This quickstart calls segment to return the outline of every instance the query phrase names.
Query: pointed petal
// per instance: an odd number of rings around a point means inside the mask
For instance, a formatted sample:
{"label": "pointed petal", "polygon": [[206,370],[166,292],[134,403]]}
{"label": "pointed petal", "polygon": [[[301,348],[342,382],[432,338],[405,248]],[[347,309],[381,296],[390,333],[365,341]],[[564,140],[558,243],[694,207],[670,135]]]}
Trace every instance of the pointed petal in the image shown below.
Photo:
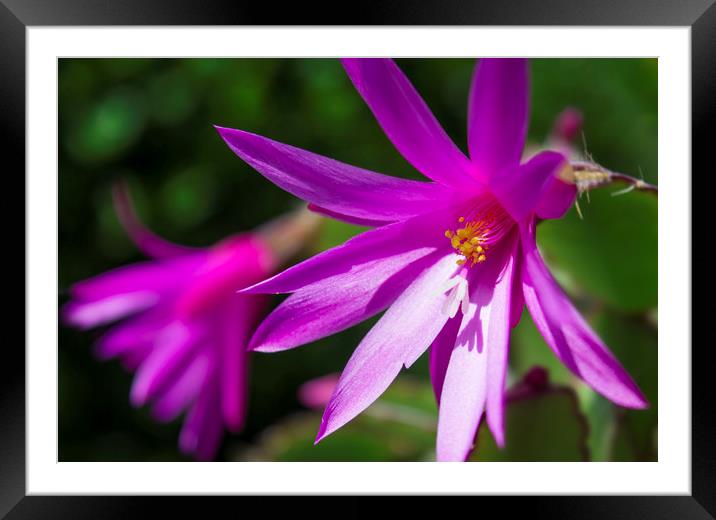
{"label": "pointed petal", "polygon": [[220,372],[221,376],[221,409],[224,423],[228,429],[234,432],[240,431],[243,426],[246,412],[248,384],[248,357],[247,346],[251,330],[258,318],[263,306],[263,297],[257,296],[234,295],[224,308],[218,310],[219,316],[215,331],[221,358]]}
{"label": "pointed petal", "polygon": [[242,292],[296,292],[275,309],[258,328],[250,343],[250,350],[275,351],[294,347],[342,330],[379,312],[392,302],[431,260],[427,257],[432,253],[441,255],[451,251],[443,233],[455,219],[451,213],[437,212],[365,232],[337,247],[316,256]]}
{"label": "pointed petal", "polygon": [[104,334],[96,344],[95,351],[99,359],[108,359],[125,354],[134,349],[150,347],[161,330],[167,326],[169,321],[167,306],[158,306],[148,311],[114,327]]}
{"label": "pointed petal", "polygon": [[214,371],[218,368],[214,366],[210,368],[209,384],[204,385],[202,391],[186,417],[179,438],[179,445],[182,453],[191,454],[196,460],[207,461],[213,460],[220,445],[223,435],[222,419],[220,406],[218,377]]}
{"label": "pointed petal", "polygon": [[446,185],[456,187],[474,183],[469,174],[469,163],[467,159],[445,132],[418,93],[392,59],[343,59],[342,63],[349,77],[370,108],[384,132],[403,156],[419,171],[429,178]]}
{"label": "pointed petal", "polygon": [[525,254],[522,269],[523,290],[526,302],[535,323],[549,346],[566,367],[596,391],[617,404],[629,408],[643,408],[648,405],[645,397],[631,378],[574,307],[553,278],[538,252],[535,240],[535,224],[522,228],[522,246]]}
{"label": "pointed petal", "polygon": [[303,345],[343,330],[373,316],[388,307],[426,267],[434,263],[438,255],[444,255],[443,251],[426,254],[421,250],[414,250],[355,265],[347,272],[329,277],[304,287],[290,296],[269,315],[258,328],[251,341],[250,349],[264,352],[275,352]]}
{"label": "pointed petal", "polygon": [[349,360],[323,416],[316,442],[348,422],[370,405],[385,391],[404,365],[409,366],[420,356],[441,330],[448,317],[440,312],[446,297],[442,290],[446,280],[456,271],[455,256],[451,254],[443,257],[425,271],[406,289],[365,337]]}
{"label": "pointed petal", "polygon": [[113,186],[112,194],[115,210],[121,223],[128,235],[136,245],[138,249],[153,258],[165,258],[185,255],[195,253],[201,250],[172,243],[159,237],[147,228],[141,221],[136,213],[127,184],[120,182]]}
{"label": "pointed petal", "polygon": [[157,421],[164,422],[172,421],[183,411],[195,401],[207,379],[210,365],[210,359],[208,353],[202,352],[194,358],[180,376],[170,384],[169,388],[155,399],[152,409],[152,415]]}
{"label": "pointed petal", "polygon": [[365,220],[387,222],[405,219],[425,212],[426,208],[448,205],[449,190],[438,184],[401,179],[380,174],[356,167],[254,134],[240,130],[215,127],[232,151],[276,185],[298,197],[330,211]]}
{"label": "pointed petal", "polygon": [[516,265],[516,252],[518,239],[516,232],[502,272],[495,283],[492,299],[490,303],[488,333],[487,338],[487,380],[486,413],[487,423],[498,446],[504,446],[504,392],[508,363],[509,345],[511,325],[514,288]]}
{"label": "pointed petal", "polygon": [[130,393],[130,400],[134,406],[141,406],[156,396],[186,365],[190,359],[201,334],[199,330],[178,322],[174,322],[165,328],[158,337],[154,348],[146,360],[139,368],[135,376]]}
{"label": "pointed petal", "polygon": [[436,211],[404,221],[391,224],[361,233],[341,245],[323,252],[264,281],[241,291],[247,294],[275,294],[293,292],[313,283],[341,274],[347,274],[362,264],[392,258],[397,262],[416,259],[436,250],[449,248],[449,244],[444,235],[444,230],[453,225],[456,218],[449,212]]}
{"label": "pointed petal", "polygon": [[470,453],[483,411],[488,406],[488,420],[497,433],[498,442],[502,441],[501,411],[510,327],[509,323],[513,268],[513,255],[516,235],[507,239],[500,249],[492,252],[491,258],[476,272],[470,275],[470,301],[467,311],[463,316],[455,345],[452,350],[443,385],[439,409],[437,441],[437,461],[464,461]]}
{"label": "pointed petal", "polygon": [[460,325],[462,321],[461,315],[457,315],[447,321],[442,330],[435,339],[430,347],[430,353],[429,366],[431,379],[437,403],[439,404],[443,385],[450,358],[455,344]]}
{"label": "pointed petal", "polygon": [[118,268],[88,279],[78,282],[71,287],[70,292],[73,297],[84,302],[90,302],[121,294],[147,292],[159,294],[174,290],[184,280],[192,276],[205,260],[204,252],[192,255],[160,261],[142,262]]}
{"label": "pointed petal", "polygon": [[62,308],[62,318],[66,323],[82,329],[86,329],[106,324],[117,320],[150,307],[158,301],[158,295],[147,291],[124,294],[120,294],[89,302],[70,301]]}
{"label": "pointed petal", "polygon": [[524,221],[536,211],[538,215],[547,218],[557,218],[564,214],[573,202],[576,195],[576,187],[561,180],[559,175],[570,166],[565,157],[557,152],[545,151],[536,155],[523,165],[513,169],[511,173],[494,177],[491,182],[492,191],[499,200],[506,211],[518,222]]}
{"label": "pointed petal", "polygon": [[442,389],[439,413],[436,446],[436,456],[438,461],[464,461],[471,450],[479,422],[484,410],[486,395],[486,378],[487,356],[481,336],[480,320],[477,314],[478,306],[471,302],[467,313],[463,316],[456,343],[451,354]]}
{"label": "pointed petal", "polygon": [[[552,177],[543,191],[542,195],[535,208],[536,215],[540,218],[545,219],[558,219],[564,216],[575,201],[577,193],[577,189],[575,185],[561,179],[559,173]],[[566,170],[560,170],[561,173]]]}
{"label": "pointed petal", "polygon": [[514,269],[512,285],[510,326],[513,328],[519,324],[523,313],[525,304],[522,285],[521,272],[521,263],[523,256],[519,239],[517,239],[516,250],[514,256]]}
{"label": "pointed petal", "polygon": [[494,59],[484,58],[479,60],[474,73],[469,98],[468,133],[468,141],[470,156],[478,176],[484,179],[492,178],[504,170],[518,166],[524,146],[527,132],[529,104],[528,66],[527,59],[507,58]]}

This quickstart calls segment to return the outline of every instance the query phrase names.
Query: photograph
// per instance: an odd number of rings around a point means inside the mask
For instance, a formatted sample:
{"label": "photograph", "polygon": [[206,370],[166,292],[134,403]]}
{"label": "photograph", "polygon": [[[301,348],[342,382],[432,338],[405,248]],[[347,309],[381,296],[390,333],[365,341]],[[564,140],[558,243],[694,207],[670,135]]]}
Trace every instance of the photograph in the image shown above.
{"label": "photograph", "polygon": [[658,240],[660,57],[519,58],[486,56],[464,57],[367,57],[323,58],[233,57],[57,57],[57,462],[659,462],[658,256],[671,246]]}
{"label": "photograph", "polygon": [[[6,177],[22,187],[6,186],[7,202],[24,199],[24,210],[11,212],[8,233],[24,218],[24,242],[7,235],[7,249],[24,260],[24,348],[7,342],[0,396],[0,519],[145,517],[155,496],[173,517],[205,515],[207,498],[241,510],[256,500],[301,496],[326,511],[324,497],[341,499],[341,516],[361,519],[375,513],[372,496],[466,497],[469,510],[483,511],[486,499],[509,515],[539,512],[548,518],[716,520],[713,388],[708,348],[694,337],[696,303],[693,264],[694,227],[709,221],[693,214],[713,162],[711,130],[716,123],[716,0],[622,0],[618,3],[514,0],[506,2],[368,2],[347,14],[301,4],[298,10],[230,2],[168,1],[0,0],[0,119]],[[424,515],[423,500],[409,502]]]}

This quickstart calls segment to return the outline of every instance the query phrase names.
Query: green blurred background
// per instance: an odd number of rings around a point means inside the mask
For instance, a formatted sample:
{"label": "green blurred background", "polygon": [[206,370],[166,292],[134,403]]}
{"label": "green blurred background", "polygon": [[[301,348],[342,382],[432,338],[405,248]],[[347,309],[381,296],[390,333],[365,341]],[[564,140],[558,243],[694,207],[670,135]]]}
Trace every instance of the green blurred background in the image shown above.
{"label": "green blurred background", "polygon": [[[388,141],[335,59],[59,59],[59,304],[67,302],[67,289],[73,282],[143,259],[121,230],[110,203],[110,186],[118,178],[128,179],[141,217],[162,236],[187,245],[208,246],[227,235],[252,228],[296,206],[296,200],[261,177],[230,152],[211,124],[245,129],[355,165],[401,177],[420,178]],[[564,219],[540,224],[538,242],[556,277],[646,393],[652,405],[646,412],[619,410],[578,382],[555,360],[526,313],[512,336],[509,382],[517,383],[534,364],[546,367],[555,386],[525,400],[516,399],[508,408],[507,450],[497,451],[484,427],[479,433],[480,460],[657,460],[657,198],[652,195],[634,192],[614,197],[615,187],[594,191],[580,202],[583,220],[572,209]],[[433,460],[435,407],[429,383],[426,355],[401,375],[388,393],[365,414],[315,447],[312,443],[321,415],[301,406],[295,392],[304,381],[340,370],[375,319],[314,344],[279,354],[257,354],[252,357],[251,398],[246,430],[240,435],[226,436],[218,460]],[[653,59],[539,59],[531,61],[532,95],[529,139],[536,146],[544,142],[557,114],[568,105],[583,111],[585,143],[594,160],[610,169],[657,182],[657,61]],[[64,461],[149,461],[184,460],[175,448],[181,419],[169,424],[154,424],[145,409],[133,410],[127,399],[132,376],[115,362],[97,362],[90,347],[101,331],[79,332],[59,325],[59,458]],[[474,59],[401,59],[399,63],[453,139],[465,151],[467,95]],[[325,220],[319,238],[309,246],[307,254],[336,244],[360,230],[351,226]]]}

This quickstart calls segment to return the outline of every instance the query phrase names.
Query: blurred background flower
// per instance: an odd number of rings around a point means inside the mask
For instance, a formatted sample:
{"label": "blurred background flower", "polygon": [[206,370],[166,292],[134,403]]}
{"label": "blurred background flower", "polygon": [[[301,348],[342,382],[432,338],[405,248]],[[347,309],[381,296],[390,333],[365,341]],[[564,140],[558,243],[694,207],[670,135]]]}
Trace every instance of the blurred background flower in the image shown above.
{"label": "blurred background flower", "polygon": [[[412,168],[397,154],[355,92],[337,60],[208,59],[61,59],[59,65],[60,150],[59,189],[59,304],[68,301],[68,287],[74,282],[142,258],[122,231],[111,205],[110,187],[118,176],[129,180],[141,216],[158,234],[185,245],[205,246],[238,231],[251,229],[294,206],[295,200],[242,163],[224,146],[211,124],[239,127],[365,168],[407,178],[418,178]],[[653,195],[633,192],[613,198],[608,188],[590,193],[590,202],[581,201],[583,221],[572,208],[565,219],[541,223],[538,244],[561,285],[640,385],[652,406],[646,413],[620,410],[575,381],[555,360],[526,313],[513,335],[509,381],[518,382],[533,365],[544,365],[553,384],[576,389],[577,408],[549,400],[534,417],[522,415],[519,407],[507,410],[508,445],[513,443],[511,425],[530,424],[532,429],[556,420],[565,432],[578,432],[579,416],[588,424],[586,438],[559,439],[554,444],[518,442],[531,452],[512,455],[521,460],[581,460],[588,451],[589,460],[655,460],[656,452],[657,201]],[[370,414],[314,447],[313,439],[321,413],[306,410],[297,399],[297,388],[308,379],[339,371],[375,319],[281,356],[253,355],[249,414],[242,434],[227,438],[219,450],[218,460],[431,460],[435,429],[425,428],[436,414],[426,360],[418,361],[377,404],[402,410],[396,415]],[[657,60],[597,59],[532,60],[532,109],[529,140],[538,146],[548,140],[560,112],[569,106],[581,111],[584,137],[575,141],[601,164],[657,184]],[[59,331],[59,460],[183,460],[175,449],[181,422],[157,425],[146,410],[134,411],[125,398],[132,376],[115,363],[96,364],[90,346],[97,336],[61,327]],[[474,61],[470,59],[397,60],[455,142],[465,150],[467,91]],[[337,244],[359,231],[358,227],[327,220],[304,256]],[[575,449],[560,454],[558,444]],[[587,451],[573,447],[584,440]]]}
{"label": "blurred background flower", "polygon": [[73,284],[70,289],[71,300],[63,306],[61,314],[67,324],[84,330],[121,321],[106,332],[96,343],[95,354],[102,360],[118,358],[128,370],[135,372],[129,399],[136,408],[150,403],[153,418],[160,422],[172,421],[187,410],[179,439],[179,450],[200,460],[213,460],[225,429],[237,433],[242,430],[246,415],[249,372],[248,342],[262,317],[269,297],[238,294],[238,290],[261,281],[274,273],[280,263],[299,249],[319,218],[304,209],[271,222],[255,231],[230,236],[207,248],[189,248],[168,242],[147,229],[137,217],[125,184],[120,182],[113,187],[115,210],[128,235],[151,260],[130,264]]}

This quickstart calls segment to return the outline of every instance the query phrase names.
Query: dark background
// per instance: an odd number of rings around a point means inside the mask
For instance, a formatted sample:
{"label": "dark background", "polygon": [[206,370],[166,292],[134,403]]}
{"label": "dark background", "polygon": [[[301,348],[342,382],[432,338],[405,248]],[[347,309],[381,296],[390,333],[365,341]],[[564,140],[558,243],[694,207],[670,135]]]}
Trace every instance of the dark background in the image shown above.
{"label": "dark background", "polygon": [[[109,199],[110,184],[119,177],[129,179],[141,216],[158,233],[180,243],[205,247],[229,234],[251,228],[295,206],[296,201],[235,157],[218,137],[211,124],[245,129],[356,165],[397,176],[419,177],[393,148],[335,60],[195,59],[62,59],[59,64],[60,149],[59,282],[60,303],[64,303],[69,284],[114,267],[142,259],[117,224]],[[590,460],[655,460],[656,452],[657,200],[649,194],[632,193],[612,198],[610,187],[581,200],[582,221],[572,209],[565,219],[540,225],[539,243],[556,276],[645,391],[653,406],[648,412],[622,412],[574,381],[554,360],[527,316],[513,334],[510,374],[515,382],[535,363],[548,367],[552,381],[576,388],[579,408],[568,413],[552,403],[529,424],[555,423],[559,431],[567,431],[575,415],[584,416],[589,427],[585,439],[577,435],[574,442],[586,442]],[[266,459],[270,460],[321,459],[428,460],[435,435],[392,419],[363,418],[330,437],[318,449],[311,446],[320,415],[305,410],[296,399],[296,388],[307,379],[338,371],[374,320],[312,345],[275,355],[254,354],[249,418],[244,434],[226,438],[219,460]],[[529,138],[536,146],[544,141],[556,115],[568,104],[584,111],[586,149],[604,166],[657,183],[657,60],[532,60],[532,113]],[[60,326],[59,373],[59,460],[182,460],[175,447],[179,424],[158,425],[127,403],[131,376],[115,362],[99,363],[92,357],[90,345],[99,332],[80,333]],[[467,95],[474,60],[397,60],[453,138],[464,151]],[[427,382],[427,359],[421,359],[396,385],[387,403],[415,409],[426,416],[435,412]],[[356,230],[327,221],[313,250],[335,245]],[[561,456],[542,444],[523,457],[550,461]],[[507,437],[510,445],[526,445],[526,440]]]}

